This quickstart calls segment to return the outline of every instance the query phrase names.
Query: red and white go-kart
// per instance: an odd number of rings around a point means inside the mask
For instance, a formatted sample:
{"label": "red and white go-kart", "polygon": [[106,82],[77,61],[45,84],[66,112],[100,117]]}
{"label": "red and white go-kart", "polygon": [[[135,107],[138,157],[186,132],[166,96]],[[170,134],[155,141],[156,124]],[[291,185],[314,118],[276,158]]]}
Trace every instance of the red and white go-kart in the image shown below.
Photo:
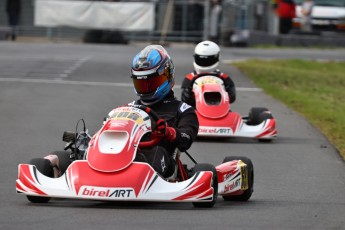
{"label": "red and white go-kart", "polygon": [[[16,191],[26,195],[29,201],[36,203],[46,203],[52,198],[66,198],[109,201],[139,201],[162,202],[192,202],[195,207],[213,207],[219,194],[227,201],[246,201],[252,196],[254,179],[254,171],[252,161],[245,157],[226,157],[223,163],[215,167],[209,163],[198,164],[189,153],[185,152],[195,164],[191,169],[180,161],[181,152],[177,151],[174,157],[177,163],[173,176],[166,178],[161,177],[149,164],[142,160],[138,161],[140,149],[149,148],[157,144],[164,137],[155,131],[154,124],[159,118],[156,113],[146,106],[124,106],[114,109],[99,131],[92,137],[88,135],[84,125],[84,131],[77,133],[65,132],[63,139],[67,144],[64,151],[56,151],[52,153],[59,156],[59,167],[63,174],[54,178],[49,160],[42,158],[33,158],[29,164],[20,164],[16,186]],[[147,141],[142,140],[144,135],[149,137]]]}
{"label": "red and white go-kart", "polygon": [[241,137],[257,139],[262,142],[269,142],[277,137],[276,121],[273,117],[271,113],[267,108],[259,107],[254,107],[250,109],[248,116],[243,117],[238,113],[230,110],[229,96],[225,89],[223,81],[217,74],[200,74],[194,79],[193,86],[193,90],[195,98],[196,111],[199,122],[199,129],[198,136],[203,137]]}

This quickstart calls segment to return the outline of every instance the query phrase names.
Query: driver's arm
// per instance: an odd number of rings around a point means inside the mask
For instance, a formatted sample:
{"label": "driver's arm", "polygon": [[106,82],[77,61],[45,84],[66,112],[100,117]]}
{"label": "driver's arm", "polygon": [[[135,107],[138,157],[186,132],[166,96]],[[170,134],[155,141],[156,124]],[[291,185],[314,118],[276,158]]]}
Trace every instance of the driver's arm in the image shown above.
{"label": "driver's arm", "polygon": [[181,95],[181,100],[194,107],[195,107],[195,98],[193,90],[192,92],[193,82],[193,78],[196,76],[192,73],[188,75],[183,79],[183,81],[181,87],[182,92]]}
{"label": "driver's arm", "polygon": [[226,91],[227,91],[230,98],[230,103],[233,103],[236,99],[236,90],[235,85],[233,81],[229,76],[229,75],[223,73],[221,77],[223,80]]}
{"label": "driver's arm", "polygon": [[176,131],[176,138],[173,143],[177,145],[175,146],[181,151],[185,151],[189,149],[195,139],[196,139],[199,127],[199,124],[197,116],[195,112],[194,108],[189,106],[184,103],[183,102],[180,108],[180,109],[184,107],[184,108],[189,107],[181,113],[180,114],[176,127],[174,127]]}

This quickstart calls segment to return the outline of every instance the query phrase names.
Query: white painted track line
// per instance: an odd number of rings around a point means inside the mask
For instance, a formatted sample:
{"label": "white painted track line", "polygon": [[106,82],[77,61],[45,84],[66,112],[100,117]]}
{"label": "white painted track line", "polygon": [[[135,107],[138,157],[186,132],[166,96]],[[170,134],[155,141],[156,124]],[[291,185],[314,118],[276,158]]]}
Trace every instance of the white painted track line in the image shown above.
{"label": "white painted track line", "polygon": [[[47,84],[53,84],[74,85],[80,85],[97,86],[101,86],[122,87],[132,87],[134,86],[130,83],[126,83],[106,82],[97,82],[77,81],[62,80],[58,79],[57,80],[39,79],[35,79],[15,78],[0,78],[0,82],[13,82],[26,83]],[[260,92],[263,90],[260,88],[253,88],[237,87],[236,89],[237,91],[256,92]],[[176,88],[180,88],[180,85],[175,85]]]}

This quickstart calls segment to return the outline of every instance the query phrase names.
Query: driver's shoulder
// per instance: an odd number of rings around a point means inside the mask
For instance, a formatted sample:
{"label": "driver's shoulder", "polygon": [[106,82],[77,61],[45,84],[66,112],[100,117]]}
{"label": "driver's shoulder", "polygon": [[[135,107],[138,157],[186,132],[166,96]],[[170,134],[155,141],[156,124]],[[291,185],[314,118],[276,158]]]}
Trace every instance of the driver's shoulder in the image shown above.
{"label": "driver's shoulder", "polygon": [[219,76],[218,77],[222,79],[229,78],[229,75],[228,74],[223,72],[218,69],[213,72],[215,73]]}
{"label": "driver's shoulder", "polygon": [[193,108],[190,105],[184,102],[177,99],[178,98],[174,98],[169,100],[164,101],[161,105],[162,106],[162,110],[167,111],[165,112],[171,111],[169,112],[174,113],[178,112],[178,114],[182,114],[183,113],[190,108]]}
{"label": "driver's shoulder", "polygon": [[179,113],[183,113],[189,109],[194,107],[192,107],[192,106],[182,101],[179,101],[179,104],[178,109]]}
{"label": "driver's shoulder", "polygon": [[187,79],[191,81],[197,76],[197,74],[194,70],[194,72],[192,72],[186,75],[185,79]]}

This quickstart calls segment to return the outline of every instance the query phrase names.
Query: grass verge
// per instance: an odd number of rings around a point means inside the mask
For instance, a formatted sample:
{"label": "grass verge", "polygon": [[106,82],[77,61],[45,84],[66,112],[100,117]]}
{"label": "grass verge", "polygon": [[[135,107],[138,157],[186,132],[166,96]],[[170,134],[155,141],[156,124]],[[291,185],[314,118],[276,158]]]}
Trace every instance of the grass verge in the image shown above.
{"label": "grass verge", "polygon": [[257,85],[265,90],[265,92],[284,103],[292,109],[300,113],[322,132],[334,145],[339,151],[345,161],[345,62],[332,62],[322,63],[313,61],[297,60],[274,60],[270,61],[258,60],[249,60],[244,62],[238,62],[232,64],[254,81]]}

